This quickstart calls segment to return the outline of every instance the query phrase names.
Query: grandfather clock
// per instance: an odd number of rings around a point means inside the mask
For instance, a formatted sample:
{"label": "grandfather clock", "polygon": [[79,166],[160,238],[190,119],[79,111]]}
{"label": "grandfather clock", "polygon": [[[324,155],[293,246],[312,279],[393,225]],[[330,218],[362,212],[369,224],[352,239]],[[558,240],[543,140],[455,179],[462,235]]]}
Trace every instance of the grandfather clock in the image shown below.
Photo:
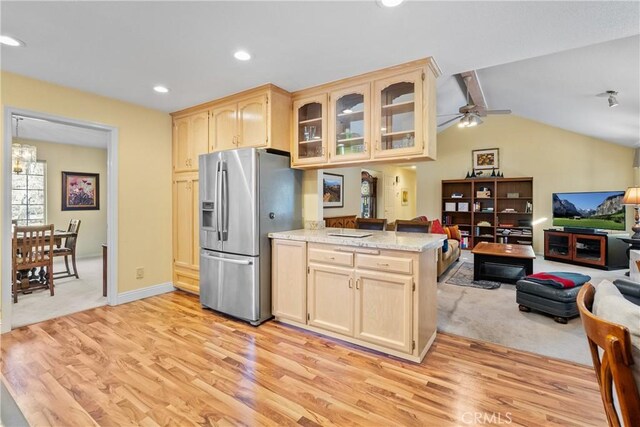
{"label": "grandfather clock", "polygon": [[377,218],[377,205],[376,201],[377,187],[377,178],[365,171],[361,171],[361,210],[360,214],[362,218]]}

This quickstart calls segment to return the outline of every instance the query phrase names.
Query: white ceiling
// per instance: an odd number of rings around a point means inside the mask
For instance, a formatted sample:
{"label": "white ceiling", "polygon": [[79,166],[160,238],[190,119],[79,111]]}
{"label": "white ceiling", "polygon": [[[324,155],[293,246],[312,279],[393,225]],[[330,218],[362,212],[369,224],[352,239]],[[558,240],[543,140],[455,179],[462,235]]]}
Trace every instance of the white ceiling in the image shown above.
{"label": "white ceiling", "polygon": [[108,132],[104,131],[59,123],[52,121],[27,117],[23,117],[19,124],[18,131],[16,135],[16,120],[14,116],[12,120],[12,136],[22,139],[74,145],[106,149],[110,135]]}
{"label": "white ceiling", "polygon": [[[622,39],[489,68],[478,70],[478,76],[490,108],[509,108],[517,115],[604,140],[628,146],[640,145],[640,35]],[[606,97],[595,96],[608,90],[618,91],[618,106],[610,108]]]}
{"label": "white ceiling", "polygon": [[[0,2],[0,22],[3,34],[10,34],[26,42],[27,48],[1,48],[2,69],[168,112],[173,111],[269,82],[291,91],[427,56],[434,56],[444,74],[438,82],[438,114],[454,112],[464,103],[464,96],[452,75],[469,70],[486,68],[639,34],[640,3],[599,1],[571,2],[433,2],[409,1],[395,9],[380,8],[375,0],[364,1],[230,2]],[[499,98],[480,77],[491,108],[511,108],[517,113],[515,100]],[[237,62],[231,54],[238,48],[248,49],[254,57],[250,62]],[[162,83],[172,89],[168,95],[156,94],[151,87]]]}

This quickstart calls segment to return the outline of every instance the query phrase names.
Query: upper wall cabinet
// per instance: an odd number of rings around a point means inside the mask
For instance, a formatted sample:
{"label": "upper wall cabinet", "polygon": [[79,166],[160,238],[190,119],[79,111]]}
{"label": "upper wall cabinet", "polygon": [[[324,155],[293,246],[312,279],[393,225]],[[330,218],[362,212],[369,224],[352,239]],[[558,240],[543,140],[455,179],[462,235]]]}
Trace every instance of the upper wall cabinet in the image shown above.
{"label": "upper wall cabinet", "polygon": [[329,97],[330,101],[329,120],[329,161],[334,163],[371,158],[369,149],[370,141],[370,84],[362,84],[357,86],[345,88],[330,92]]}
{"label": "upper wall cabinet", "polygon": [[[294,131],[292,166],[299,168],[317,168],[401,159],[406,160],[436,160],[436,79],[441,73],[432,57],[408,63],[300,91],[293,94],[294,104],[299,108],[294,108]],[[315,99],[328,99],[328,108],[318,108],[313,119],[321,122],[328,132],[322,131],[322,137],[318,138],[318,126],[311,127],[311,123],[303,123],[300,108]],[[313,133],[316,139],[305,139]],[[323,154],[327,149],[328,155]]]}
{"label": "upper wall cabinet", "polygon": [[[271,84],[268,84],[257,88],[173,113],[174,121],[174,165],[188,162],[188,166],[176,168],[176,172],[197,170],[197,155],[208,152],[219,151],[245,147],[273,148],[289,152],[291,144],[290,130],[291,126],[291,94]],[[193,116],[200,116],[208,119],[204,127],[199,126],[195,132],[206,141],[203,147],[199,141],[190,158],[178,149],[182,140],[188,139],[190,122],[187,118]]]}
{"label": "upper wall cabinet", "polygon": [[374,157],[379,158],[416,155],[422,153],[424,141],[422,129],[423,100],[422,93],[422,72],[418,70],[413,72],[380,80],[374,81],[374,116],[375,152]]}
{"label": "upper wall cabinet", "polygon": [[292,150],[292,162],[295,164],[311,164],[324,163],[327,159],[328,154],[327,149],[327,143],[328,139],[327,130],[327,96],[323,94],[319,95],[300,99],[293,103],[293,121],[294,119]]}
{"label": "upper wall cabinet", "polygon": [[174,153],[173,158],[173,166],[175,172],[184,172],[198,170],[198,155],[208,152],[208,123],[209,119],[207,111],[193,114],[174,120],[173,129],[173,149]]}

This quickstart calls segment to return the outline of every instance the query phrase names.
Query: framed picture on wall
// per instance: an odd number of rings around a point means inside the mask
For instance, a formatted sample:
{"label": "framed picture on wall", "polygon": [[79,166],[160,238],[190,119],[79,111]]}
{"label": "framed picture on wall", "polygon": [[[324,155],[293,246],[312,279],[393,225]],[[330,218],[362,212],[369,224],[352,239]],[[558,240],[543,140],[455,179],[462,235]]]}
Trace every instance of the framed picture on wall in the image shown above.
{"label": "framed picture on wall", "polygon": [[493,149],[472,150],[472,162],[474,170],[493,169],[499,169],[499,148],[491,148]]}
{"label": "framed picture on wall", "polygon": [[409,193],[407,188],[402,188],[401,191],[401,205],[403,206],[407,206],[409,203]]}
{"label": "framed picture on wall", "polygon": [[99,174],[95,173],[87,173],[62,171],[62,211],[77,210],[99,210]]}
{"label": "framed picture on wall", "polygon": [[323,208],[340,208],[344,206],[344,176],[336,174],[323,173]]}

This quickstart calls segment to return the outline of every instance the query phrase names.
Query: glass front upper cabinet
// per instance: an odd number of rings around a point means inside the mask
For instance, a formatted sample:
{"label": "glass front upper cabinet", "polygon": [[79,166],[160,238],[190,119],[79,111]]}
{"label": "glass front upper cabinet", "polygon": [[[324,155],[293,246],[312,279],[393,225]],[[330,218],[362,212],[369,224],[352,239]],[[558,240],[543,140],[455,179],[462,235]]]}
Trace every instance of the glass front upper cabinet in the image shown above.
{"label": "glass front upper cabinet", "polygon": [[374,87],[375,103],[374,107],[375,157],[384,157],[401,156],[423,152],[422,111],[423,107],[422,98],[422,71],[415,72],[376,81]]}
{"label": "glass front upper cabinet", "polygon": [[294,128],[294,136],[295,140],[294,149],[294,164],[300,164],[315,163],[325,161],[327,157],[326,140],[326,119],[327,115],[326,106],[326,94],[313,97],[306,98],[294,102],[295,119]]}
{"label": "glass front upper cabinet", "polygon": [[332,92],[330,96],[330,108],[329,115],[331,119],[329,132],[330,136],[330,148],[331,152],[330,161],[365,159],[370,157],[369,143],[370,111],[370,88],[369,83]]}

